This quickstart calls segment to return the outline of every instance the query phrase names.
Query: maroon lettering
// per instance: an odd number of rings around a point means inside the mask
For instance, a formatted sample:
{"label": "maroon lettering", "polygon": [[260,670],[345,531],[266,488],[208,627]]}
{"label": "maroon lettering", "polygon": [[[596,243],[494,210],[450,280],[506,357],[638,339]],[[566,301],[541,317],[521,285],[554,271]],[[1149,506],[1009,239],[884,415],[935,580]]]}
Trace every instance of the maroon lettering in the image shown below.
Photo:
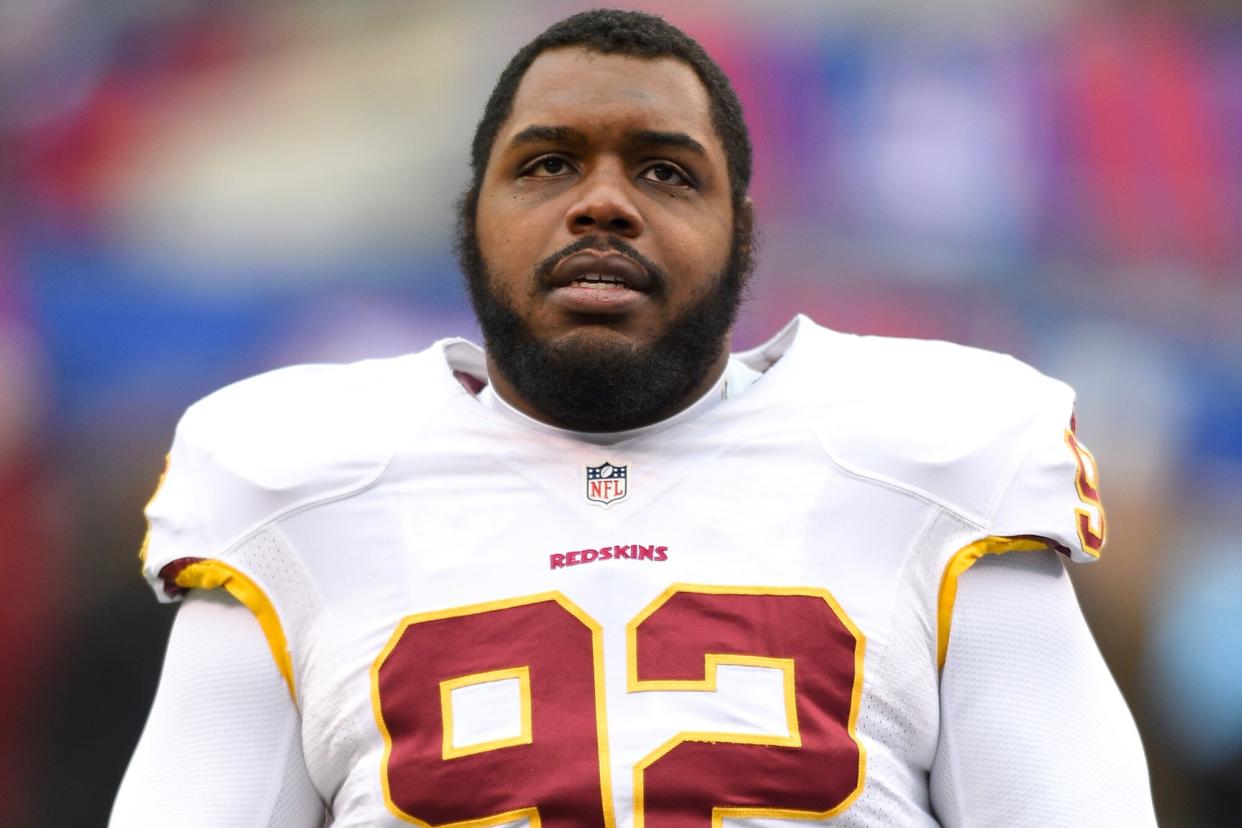
{"label": "maroon lettering", "polygon": [[667,551],[669,547],[640,544],[625,544],[627,545],[605,546],[597,548],[587,548],[561,553],[553,553],[549,555],[549,569],[558,569],[614,559],[641,560],[659,562],[668,560]]}
{"label": "maroon lettering", "polygon": [[792,660],[796,671],[794,704],[800,733],[800,745],[717,742],[694,734],[682,734],[677,743],[640,769],[647,828],[712,828],[716,808],[738,809],[758,817],[781,808],[787,817],[824,819],[843,809],[858,795],[862,782],[863,751],[853,732],[860,691],[863,640],[824,591],[807,589],[803,594],[769,595],[757,590],[695,592],[689,588],[675,592],[633,628],[634,662],[639,683],[668,680],[701,681],[710,677],[710,653],[731,653]]}
{"label": "maroon lettering", "polygon": [[[583,619],[564,598],[558,597],[501,608],[462,608],[447,617],[410,617],[403,622],[372,672],[375,712],[390,746],[379,769],[384,788],[390,794],[389,807],[402,821],[419,825],[478,825],[512,821],[514,812],[536,808],[529,822],[548,828],[603,828],[614,824],[611,803],[605,799],[601,783],[599,719],[602,701],[594,677],[601,656],[598,625]],[[529,666],[530,742],[448,759],[443,758],[442,680],[516,666]],[[481,781],[504,779],[521,783],[481,785]],[[559,773],[532,773],[531,768],[558,768]]]}
{"label": "maroon lettering", "polygon": [[590,481],[589,484],[590,498],[600,498],[604,497],[603,492],[602,481]]}
{"label": "maroon lettering", "polygon": [[[379,771],[389,810],[404,823],[424,825],[486,825],[523,817],[546,828],[604,828],[616,822],[609,799],[600,664],[603,657],[600,626],[558,593],[405,618],[370,671],[374,713],[386,743]],[[721,653],[726,664],[740,656],[786,660],[798,737],[738,741],[685,731],[635,765],[635,818],[650,828],[708,828],[720,822],[720,811],[742,818],[769,816],[823,820],[843,812],[862,790],[864,754],[853,730],[861,692],[864,640],[825,590],[774,594],[742,587],[673,590],[627,625],[634,673],[630,693],[659,688],[667,681],[705,683],[712,678],[711,653]],[[446,758],[442,690],[447,679],[514,667],[528,667],[531,742]],[[480,780],[513,779],[513,784],[480,786]],[[531,772],[554,767],[555,773]]]}

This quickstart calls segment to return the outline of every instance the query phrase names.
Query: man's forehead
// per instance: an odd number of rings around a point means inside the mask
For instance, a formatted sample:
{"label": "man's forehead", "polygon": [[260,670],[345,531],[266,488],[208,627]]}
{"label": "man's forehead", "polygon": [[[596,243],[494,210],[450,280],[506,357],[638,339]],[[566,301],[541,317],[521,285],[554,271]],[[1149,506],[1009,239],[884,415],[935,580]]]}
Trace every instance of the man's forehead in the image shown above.
{"label": "man's forehead", "polygon": [[712,128],[710,100],[703,83],[690,65],[671,57],[650,58],[594,52],[579,48],[559,48],[540,53],[523,77],[503,132],[506,140],[534,123],[574,123],[604,127],[603,121],[614,121],[630,130],[637,128],[685,132],[704,142],[717,140]]}

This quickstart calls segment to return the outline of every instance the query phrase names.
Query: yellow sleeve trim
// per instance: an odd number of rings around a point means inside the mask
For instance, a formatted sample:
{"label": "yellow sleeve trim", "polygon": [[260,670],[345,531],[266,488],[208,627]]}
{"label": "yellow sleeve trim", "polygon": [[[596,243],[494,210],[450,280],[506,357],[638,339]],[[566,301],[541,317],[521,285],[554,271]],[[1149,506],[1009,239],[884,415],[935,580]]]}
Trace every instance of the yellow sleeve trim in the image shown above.
{"label": "yellow sleeve trim", "polygon": [[222,587],[255,615],[268,642],[275,663],[284,679],[295,705],[297,701],[291,658],[289,654],[285,633],[272,603],[266,594],[252,579],[233,567],[220,561],[208,559],[193,563],[181,570],[174,579],[177,585],[186,588],[213,589]]}
{"label": "yellow sleeve trim", "polygon": [[943,670],[947,654],[953,611],[957,592],[958,578],[977,561],[985,555],[1029,551],[1038,551],[1053,548],[1051,541],[1033,537],[1011,537],[989,536],[963,547],[952,556],[945,568],[939,592],[937,623],[937,669]]}

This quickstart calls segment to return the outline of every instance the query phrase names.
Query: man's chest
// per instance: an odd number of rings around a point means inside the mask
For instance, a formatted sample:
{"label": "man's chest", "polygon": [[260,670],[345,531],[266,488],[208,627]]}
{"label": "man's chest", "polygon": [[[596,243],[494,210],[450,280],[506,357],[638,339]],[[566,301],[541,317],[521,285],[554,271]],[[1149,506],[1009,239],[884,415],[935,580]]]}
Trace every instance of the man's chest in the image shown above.
{"label": "man's chest", "polygon": [[632,456],[603,451],[569,460],[579,468],[520,468],[469,461],[450,473],[396,476],[370,492],[289,521],[282,531],[321,607],[314,633],[291,643],[306,705],[332,711],[307,721],[351,722],[352,741],[308,739],[308,763],[344,806],[409,822],[489,824],[537,816],[541,825],[710,825],[724,815],[827,819],[850,808],[866,779],[868,737],[857,726],[865,692],[884,679],[872,668],[890,632],[906,557],[927,516],[926,506],[795,457],[761,467],[727,455],[678,474]]}

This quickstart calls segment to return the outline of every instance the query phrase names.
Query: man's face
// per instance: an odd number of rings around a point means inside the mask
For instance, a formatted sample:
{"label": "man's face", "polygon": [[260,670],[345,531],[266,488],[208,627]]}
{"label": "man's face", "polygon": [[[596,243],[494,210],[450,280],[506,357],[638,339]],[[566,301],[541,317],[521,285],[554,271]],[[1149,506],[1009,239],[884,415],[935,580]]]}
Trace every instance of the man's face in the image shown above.
{"label": "man's face", "polygon": [[[740,258],[724,150],[711,122],[708,94],[692,67],[673,59],[644,59],[557,48],[535,59],[520,84],[509,118],[499,131],[479,190],[472,243],[477,244],[477,274],[465,256],[472,292],[491,354],[493,382],[532,414],[575,427],[610,431],[658,418],[714,380],[728,355],[723,348],[749,264],[749,224]],[[561,409],[577,404],[539,400],[538,383],[581,384],[618,366],[636,375],[626,382],[613,377],[594,393],[627,394],[660,378],[642,374],[642,366],[670,356],[678,363],[655,368],[665,374],[662,400],[648,401],[646,411],[609,422],[606,412],[581,416]],[[543,367],[512,353],[529,345],[544,352]],[[569,376],[543,378],[521,375],[562,370],[568,365]],[[693,336],[710,342],[676,342]]]}

